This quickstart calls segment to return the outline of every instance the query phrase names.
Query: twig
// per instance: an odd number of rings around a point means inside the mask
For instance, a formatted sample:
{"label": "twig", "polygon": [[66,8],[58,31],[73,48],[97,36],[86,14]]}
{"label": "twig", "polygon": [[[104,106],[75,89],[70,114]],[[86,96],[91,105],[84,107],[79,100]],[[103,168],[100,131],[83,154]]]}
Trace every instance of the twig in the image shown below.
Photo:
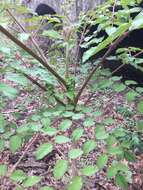
{"label": "twig", "polygon": [[[40,48],[35,40],[30,36],[29,38],[33,44],[40,55],[44,60],[48,66],[48,62],[47,59]],[[8,13],[16,23],[22,30],[23,32],[27,33],[27,32],[23,26],[21,26],[23,25],[19,23],[19,22],[14,16],[9,9],[6,9],[6,10]]]}
{"label": "twig", "polygon": [[[46,63],[47,65],[48,63],[48,61],[46,57],[41,49],[37,43],[34,38],[36,34],[33,36],[29,36],[29,38],[33,44],[39,54],[43,59]],[[7,10],[6,8],[6,10],[8,13],[19,27],[21,28],[23,32],[27,33],[26,29],[22,26],[22,25],[15,17],[8,8]]]}
{"label": "twig", "polygon": [[111,71],[111,75],[115,74],[116,72],[126,65],[126,63],[124,63],[122,64],[112,72]]}
{"label": "twig", "polygon": [[23,189],[25,187],[21,184],[16,183],[18,182],[14,182],[12,179],[12,183],[16,185],[14,186],[16,186]]}
{"label": "twig", "polygon": [[62,157],[62,158],[67,159],[64,153],[65,152],[63,152],[59,149],[57,147],[56,151],[63,156]]}
{"label": "twig", "polygon": [[136,57],[143,53],[143,50],[141,50],[141,51],[135,54],[134,57]]}
{"label": "twig", "polygon": [[114,0],[114,3],[112,11],[112,26],[113,24],[115,13],[116,1],[117,0]]}
{"label": "twig", "polygon": [[40,62],[43,66],[57,78],[57,80],[65,86],[66,89],[67,87],[66,81],[53,69],[53,68],[39,56],[28,47],[20,41],[15,37],[7,30],[1,25],[0,26],[0,32],[1,32],[14,42],[16,44],[24,50],[34,58]]}
{"label": "twig", "polygon": [[76,49],[75,62],[75,67],[74,74],[76,77],[77,69],[78,62],[79,56],[80,46],[82,43],[84,38],[84,34],[85,34],[87,27],[86,29],[86,25],[85,25],[81,35],[79,43],[77,45]]}
{"label": "twig", "polygon": [[27,146],[28,147],[26,147],[18,161],[14,164],[16,165],[12,165],[14,166],[8,171],[7,177],[10,177],[11,175],[19,164],[24,157],[27,152],[29,149],[37,139],[39,137],[39,133],[38,133],[34,135],[30,141],[30,143],[29,141]]}
{"label": "twig", "polygon": [[[37,50],[38,52],[47,63],[47,59],[40,48],[37,43],[33,37],[29,36],[29,38]],[[26,29],[22,26],[22,25],[15,17],[8,8],[7,10],[6,8],[6,10],[8,13],[19,27],[21,28],[23,32],[27,33]]]}
{"label": "twig", "polygon": [[92,97],[94,96],[95,92],[94,92],[90,94],[88,98],[84,104],[86,106]]}
{"label": "twig", "polygon": [[[22,74],[29,79],[32,83],[36,85],[44,91],[46,92],[47,90],[45,86],[43,86],[30,76],[24,73]],[[65,106],[65,103],[58,98],[54,93],[53,95],[54,97],[57,102],[64,106]]]}
{"label": "twig", "polygon": [[83,84],[76,97],[75,98],[75,105],[77,104],[80,97],[83,91],[92,77],[96,70],[103,64],[106,59],[110,54],[116,47],[125,37],[129,35],[130,31],[126,32],[116,40],[115,41],[109,48],[102,58],[100,62],[91,72]]}
{"label": "twig", "polygon": [[22,74],[34,84],[44,91],[47,91],[46,87],[41,85],[41,84],[37,82],[38,81],[34,79],[30,76],[25,73],[22,72]]}
{"label": "twig", "polygon": [[33,33],[31,38],[35,38],[37,35],[37,34],[40,30],[43,25],[44,21],[44,19],[42,19],[39,25],[39,26],[35,32]]}
{"label": "twig", "polygon": [[[125,64],[124,62],[123,64],[122,64],[112,72],[111,71],[111,75],[107,78],[109,78],[119,70],[126,65]],[[87,104],[94,95],[94,91],[88,98],[84,104],[84,105],[88,105]]]}

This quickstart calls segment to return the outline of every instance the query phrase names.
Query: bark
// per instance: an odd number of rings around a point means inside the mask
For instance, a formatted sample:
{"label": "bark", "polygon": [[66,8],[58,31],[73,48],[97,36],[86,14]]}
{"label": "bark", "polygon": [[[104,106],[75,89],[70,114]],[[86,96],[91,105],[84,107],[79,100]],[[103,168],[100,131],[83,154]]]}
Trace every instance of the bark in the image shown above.
{"label": "bark", "polygon": [[[103,2],[105,1],[103,0],[72,0],[74,1],[69,0],[70,1],[68,2],[73,2],[73,4],[70,9],[69,14],[69,16],[73,21],[76,20],[79,15],[81,11],[86,12],[91,9],[97,8],[96,7],[97,5],[102,3]],[[54,8],[55,11],[59,14],[63,14],[63,6],[61,5],[65,4],[63,3],[69,1],[67,0],[20,0],[20,3],[25,5],[27,6],[34,11],[35,11],[36,8],[39,3],[43,3],[47,4],[53,8]]]}

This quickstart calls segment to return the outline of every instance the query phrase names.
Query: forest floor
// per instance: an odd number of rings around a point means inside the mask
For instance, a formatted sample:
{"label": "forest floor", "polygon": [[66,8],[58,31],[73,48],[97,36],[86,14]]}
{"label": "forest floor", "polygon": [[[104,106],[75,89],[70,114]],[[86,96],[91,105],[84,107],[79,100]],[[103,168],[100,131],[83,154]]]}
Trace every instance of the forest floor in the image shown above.
{"label": "forest floor", "polygon": [[[30,142],[33,141],[30,147],[25,151],[27,147],[29,143],[23,146],[21,150],[13,154],[7,149],[0,154],[0,162],[1,164],[5,163],[9,165],[9,167],[15,167],[15,163],[17,169],[21,169],[26,173],[35,175],[42,176],[42,180],[40,184],[36,185],[32,188],[27,189],[29,190],[38,190],[40,186],[47,185],[54,187],[58,190],[62,190],[64,183],[65,182],[55,181],[52,175],[52,170],[55,162],[57,158],[62,156],[62,152],[66,152],[67,145],[63,146],[58,146],[55,148],[59,151],[54,151],[50,154],[39,161],[35,161],[34,152],[35,149],[38,145],[47,140],[46,138],[39,133],[36,137],[34,136]],[[92,99],[88,102],[86,106],[95,106],[94,102],[98,99],[102,101],[102,105],[104,109],[104,117],[112,117],[117,122],[113,126],[111,123],[107,128],[112,129],[117,124],[125,125],[129,130],[133,130],[130,127],[130,123],[136,120],[138,116],[131,113],[134,112],[135,103],[128,104],[125,99],[122,93],[118,94],[109,94],[97,93],[93,95]],[[42,94],[40,91],[37,95],[37,91],[34,97],[32,93],[30,96],[28,91],[21,89],[19,96],[13,101],[7,101],[5,108],[3,108],[2,112],[7,118],[9,122],[13,122],[17,124],[17,126],[24,124],[29,116],[35,113],[36,110],[39,109],[42,103],[41,100]],[[120,189],[116,187],[113,180],[107,180],[106,175],[106,167],[103,171],[93,176],[88,178],[87,185],[82,189],[89,190],[117,190]],[[137,146],[134,150],[136,154],[136,162],[129,164],[133,173],[133,183],[130,185],[129,190],[139,190],[143,189],[143,153],[137,149]],[[0,179],[1,189],[6,190],[12,190],[16,189],[14,184],[6,179]],[[88,157],[88,163],[95,164],[97,157],[103,151],[102,144],[100,150],[93,151],[92,156]],[[25,153],[21,161],[17,164],[18,160],[24,152]],[[89,135],[90,136],[94,135],[92,129],[88,131]],[[123,111],[116,112],[116,107],[120,107]],[[80,161],[81,166],[85,161],[84,157]],[[98,122],[103,119],[100,115],[97,119]],[[27,102],[27,98],[31,97],[31,101]],[[87,94],[80,99],[85,99]],[[128,117],[128,122],[126,121]]]}

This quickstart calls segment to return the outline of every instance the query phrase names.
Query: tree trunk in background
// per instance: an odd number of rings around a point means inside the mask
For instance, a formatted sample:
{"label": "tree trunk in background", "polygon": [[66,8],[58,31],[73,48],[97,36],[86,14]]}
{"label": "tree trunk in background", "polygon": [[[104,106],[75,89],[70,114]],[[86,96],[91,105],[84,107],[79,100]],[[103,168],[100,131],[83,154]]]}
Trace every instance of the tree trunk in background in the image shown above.
{"label": "tree trunk in background", "polygon": [[35,10],[38,4],[43,3],[48,5],[55,9],[56,12],[60,14],[61,14],[61,7],[63,0],[20,0],[20,3],[27,6],[33,10]]}
{"label": "tree trunk in background", "polygon": [[82,2],[82,11],[86,11],[85,12],[88,10],[96,8],[96,6],[102,3],[103,2],[105,1],[103,0],[81,0]]}
{"label": "tree trunk in background", "polygon": [[80,10],[79,7],[80,9],[79,4],[79,0],[75,0],[76,13],[76,17],[78,17],[80,12]]}
{"label": "tree trunk in background", "polygon": [[[38,4],[43,3],[44,3],[52,7],[58,14],[62,14],[66,11],[67,13],[68,11],[68,15],[72,21],[76,20],[78,17],[81,11],[86,12],[91,9],[97,8],[95,7],[100,4],[106,0],[19,0],[21,4],[23,4],[25,5],[34,11],[38,5]],[[66,10],[65,11],[62,9],[65,9],[62,7],[65,7]]]}
{"label": "tree trunk in background", "polygon": [[76,17],[78,17],[81,11],[86,12],[91,9],[97,8],[96,7],[96,6],[104,2],[104,0],[75,0],[75,5],[76,9],[75,7],[76,13]]}

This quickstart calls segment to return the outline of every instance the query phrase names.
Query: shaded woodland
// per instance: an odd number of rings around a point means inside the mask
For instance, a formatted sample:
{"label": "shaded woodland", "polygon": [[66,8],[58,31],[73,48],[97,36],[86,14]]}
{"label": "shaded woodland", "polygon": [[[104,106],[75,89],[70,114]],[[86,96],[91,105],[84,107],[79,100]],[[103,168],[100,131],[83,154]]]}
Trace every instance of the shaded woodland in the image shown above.
{"label": "shaded woodland", "polygon": [[143,0],[109,0],[105,2],[93,0],[68,0],[64,1],[38,0],[7,0],[0,2],[0,190],[139,190],[143,189],[143,90]]}

